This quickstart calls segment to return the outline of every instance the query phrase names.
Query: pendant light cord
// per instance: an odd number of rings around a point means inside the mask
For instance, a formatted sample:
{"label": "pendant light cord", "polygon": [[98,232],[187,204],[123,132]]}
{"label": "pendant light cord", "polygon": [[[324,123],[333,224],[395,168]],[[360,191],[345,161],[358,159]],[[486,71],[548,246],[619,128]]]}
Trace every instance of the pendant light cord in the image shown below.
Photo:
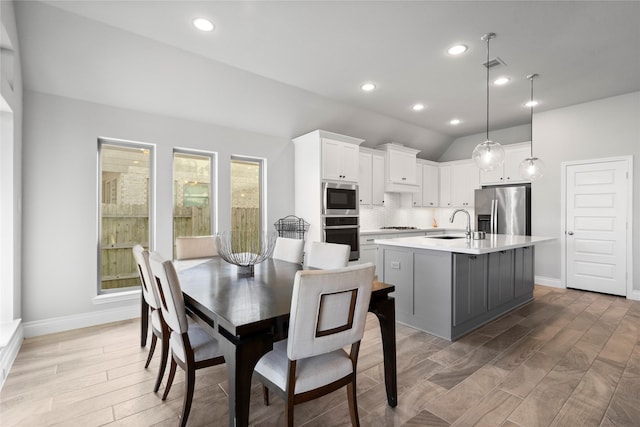
{"label": "pendant light cord", "polygon": [[487,37],[487,59],[485,65],[487,70],[486,75],[486,140],[489,141],[489,85],[490,87],[489,78],[490,80],[489,73],[489,58],[490,60],[489,47],[490,39],[492,38],[491,34],[487,34],[486,39]]}
{"label": "pendant light cord", "polygon": [[534,107],[533,102],[534,104],[533,97],[533,88],[534,84],[533,82],[535,75],[530,75],[531,85],[530,106],[530,124],[531,122],[530,134],[531,138],[530,139],[530,157],[533,158],[533,109]]}

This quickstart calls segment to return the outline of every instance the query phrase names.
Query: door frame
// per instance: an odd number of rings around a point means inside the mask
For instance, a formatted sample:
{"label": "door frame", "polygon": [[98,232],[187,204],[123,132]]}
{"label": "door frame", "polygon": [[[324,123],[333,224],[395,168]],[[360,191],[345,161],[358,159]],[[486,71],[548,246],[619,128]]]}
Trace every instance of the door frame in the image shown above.
{"label": "door frame", "polygon": [[626,232],[627,236],[626,249],[627,258],[626,261],[627,270],[626,279],[626,299],[638,299],[633,297],[633,291],[633,222],[633,155],[622,156],[561,162],[561,264],[561,282],[564,288],[567,289],[567,267],[566,232],[566,216],[567,212],[566,199],[567,195],[566,180],[567,167],[572,166],[609,162],[616,161],[626,161],[628,169],[627,176],[627,228]]}

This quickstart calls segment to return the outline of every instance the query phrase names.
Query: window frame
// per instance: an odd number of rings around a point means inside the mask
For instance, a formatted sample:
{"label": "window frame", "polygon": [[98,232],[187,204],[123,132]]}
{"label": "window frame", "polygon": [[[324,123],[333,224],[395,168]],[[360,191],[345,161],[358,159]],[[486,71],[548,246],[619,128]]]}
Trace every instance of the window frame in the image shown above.
{"label": "window frame", "polygon": [[230,157],[229,172],[229,185],[230,191],[229,195],[230,199],[229,206],[229,216],[232,212],[231,194],[232,188],[231,163],[235,161],[240,161],[258,163],[259,165],[259,180],[260,196],[259,200],[260,218],[261,232],[265,232],[268,230],[267,225],[267,186],[267,159],[260,157],[241,155],[231,155]]}
{"label": "window frame", "polygon": [[97,224],[96,231],[97,265],[97,271],[96,290],[98,298],[108,296],[129,294],[133,292],[137,293],[141,291],[133,287],[110,289],[102,289],[102,250],[101,246],[102,236],[102,160],[102,154],[103,146],[107,145],[142,150],[149,150],[149,173],[148,196],[148,227],[149,231],[148,242],[148,247],[149,251],[155,250],[155,240],[156,230],[155,226],[156,212],[156,144],[106,137],[98,137],[97,142],[96,170],[97,170],[96,190]]}
{"label": "window frame", "polygon": [[[211,234],[216,234],[218,229],[218,178],[217,174],[218,168],[218,153],[216,152],[178,147],[174,147],[172,154],[172,210],[175,208],[176,201],[175,198],[176,195],[173,186],[176,180],[175,171],[175,155],[180,154],[191,155],[203,157],[209,157],[210,161],[209,171],[210,181],[209,191],[210,211],[210,224]],[[174,213],[172,212],[172,240],[174,247],[176,239],[174,221]]]}

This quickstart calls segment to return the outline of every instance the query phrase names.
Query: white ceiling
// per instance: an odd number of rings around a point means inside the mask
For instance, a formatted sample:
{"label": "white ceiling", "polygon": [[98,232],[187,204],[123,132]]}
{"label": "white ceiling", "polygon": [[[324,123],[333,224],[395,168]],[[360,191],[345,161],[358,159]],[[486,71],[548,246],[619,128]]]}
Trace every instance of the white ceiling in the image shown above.
{"label": "white ceiling", "polygon": [[[366,146],[394,140],[427,151],[426,158],[438,156],[455,137],[484,132],[486,116],[485,62],[487,45],[479,39],[487,31],[498,35],[491,43],[491,57],[499,56],[508,66],[492,69],[492,78],[504,74],[513,80],[504,87],[491,87],[490,127],[496,129],[529,123],[529,110],[522,105],[529,97],[528,73],[541,75],[535,82],[535,96],[542,103],[534,111],[543,111],[640,90],[640,2],[588,1],[377,1],[284,1],[234,2],[192,1],[65,1],[40,3],[19,1],[17,13],[26,88],[137,109],[171,114],[169,103],[177,116],[201,120],[198,111],[211,113],[216,100],[224,99],[228,110],[244,113],[245,129],[285,136],[328,126],[367,138]],[[193,17],[211,18],[217,28],[211,33],[198,32],[191,24]],[[456,42],[467,44],[470,51],[459,57],[450,57],[445,50]],[[184,93],[171,93],[171,101],[161,98],[169,80],[179,81]],[[232,112],[216,111],[220,124],[237,125],[241,119],[232,117]],[[122,68],[140,68],[140,75],[130,74],[104,85],[105,78],[117,79]],[[378,90],[365,94],[358,88],[363,81],[376,82]],[[421,113],[410,110],[416,101],[428,106]],[[456,128],[446,123],[455,116],[464,122]],[[229,82],[233,73],[233,82],[217,86],[212,80]],[[154,111],[160,103],[167,111]],[[149,86],[149,92],[141,92],[140,86]],[[72,74],[82,68],[83,75]]]}

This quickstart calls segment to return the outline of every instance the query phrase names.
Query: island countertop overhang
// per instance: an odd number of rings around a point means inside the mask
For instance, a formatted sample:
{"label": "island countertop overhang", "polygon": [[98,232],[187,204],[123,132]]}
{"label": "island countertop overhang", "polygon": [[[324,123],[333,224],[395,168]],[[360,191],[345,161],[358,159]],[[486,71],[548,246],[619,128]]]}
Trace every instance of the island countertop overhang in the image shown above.
{"label": "island countertop overhang", "polygon": [[467,240],[465,237],[453,239],[443,239],[436,236],[403,237],[391,239],[377,239],[373,242],[379,245],[402,247],[414,249],[432,250],[456,253],[475,254],[477,255],[530,246],[556,239],[551,237],[534,236],[491,234],[487,234],[486,239],[478,240]]}

